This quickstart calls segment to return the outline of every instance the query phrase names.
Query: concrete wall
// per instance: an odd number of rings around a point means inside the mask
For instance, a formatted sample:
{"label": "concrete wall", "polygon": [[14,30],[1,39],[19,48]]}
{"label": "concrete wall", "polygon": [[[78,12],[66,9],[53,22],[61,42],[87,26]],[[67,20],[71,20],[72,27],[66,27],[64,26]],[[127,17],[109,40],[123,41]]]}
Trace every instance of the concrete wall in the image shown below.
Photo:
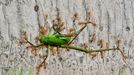
{"label": "concrete wall", "polygon": [[[47,69],[44,70],[39,74],[44,75],[133,75],[134,73],[134,40],[134,0],[0,0],[0,64],[4,70],[4,72],[11,70],[15,67],[21,64],[25,73],[22,74],[28,75],[28,71],[30,67],[31,64],[34,69],[35,64],[39,63],[38,58],[33,56],[29,51],[25,49],[25,46],[21,45],[18,43],[21,35],[20,31],[24,31],[28,32],[28,38],[33,44],[34,42],[34,38],[38,35],[39,31],[39,25],[43,26],[43,25],[49,28],[52,24],[51,23],[58,13],[64,22],[66,27],[71,27],[77,30],[81,27],[76,23],[76,25],[73,25],[72,17],[74,13],[78,13],[79,19],[79,21],[84,21],[86,15],[90,10],[92,13],[92,17],[91,19],[97,23],[97,26],[95,27],[89,25],[78,37],[77,40],[78,40],[76,45],[79,47],[80,43],[87,42],[88,46],[93,47],[96,49],[101,48],[96,44],[99,40],[103,39],[104,42],[108,42],[109,43],[109,47],[111,48],[116,45],[115,44],[116,39],[119,38],[121,41],[121,47],[128,56],[128,59],[124,62],[121,55],[119,51],[113,51],[105,52],[105,54],[104,59],[101,59],[99,52],[96,57],[92,59],[92,57],[82,52],[71,50],[68,52],[64,51],[66,50],[61,49],[59,56],[56,56],[50,55],[48,61],[49,64]],[[91,38],[94,33],[96,33],[96,41],[94,42],[90,42]],[[48,15],[48,19],[46,22],[44,19],[44,15]],[[39,6],[39,11],[35,11],[35,9],[37,10],[38,8]],[[65,30],[63,33],[67,32]]]}

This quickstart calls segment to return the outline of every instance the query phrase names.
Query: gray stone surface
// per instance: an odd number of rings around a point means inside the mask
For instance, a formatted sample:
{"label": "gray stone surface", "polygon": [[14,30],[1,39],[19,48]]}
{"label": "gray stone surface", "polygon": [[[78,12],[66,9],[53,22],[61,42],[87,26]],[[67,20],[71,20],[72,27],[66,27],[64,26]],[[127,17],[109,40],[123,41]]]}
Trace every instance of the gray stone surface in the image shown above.
{"label": "gray stone surface", "polygon": [[[49,64],[47,69],[40,72],[40,75],[133,75],[134,73],[134,40],[134,0],[0,0],[0,65],[2,65],[4,71],[5,71],[9,70],[7,68],[11,69],[11,71],[13,71],[12,69],[20,64],[22,65],[22,69],[25,71],[24,75],[28,75],[28,72],[27,72],[30,67],[30,65],[35,66],[35,64],[39,62],[37,57],[35,57],[27,50],[26,50],[24,46],[18,44],[20,37],[20,31],[24,31],[28,32],[28,38],[33,44],[34,42],[34,38],[38,35],[39,31],[39,24],[43,26],[44,25],[48,27],[53,25],[51,23],[56,16],[58,12],[60,16],[65,23],[66,27],[71,27],[77,30],[81,27],[76,24],[76,26],[74,26],[71,18],[73,14],[77,12],[79,15],[79,19],[80,21],[84,21],[86,14],[88,11],[92,11],[92,20],[96,21],[97,25],[96,27],[88,26],[78,37],[77,45],[79,46],[81,42],[87,42],[90,47],[99,48],[99,46],[97,46],[97,41],[101,39],[102,39],[106,42],[109,42],[110,47],[116,46],[115,45],[115,40],[118,35],[121,40],[121,46],[124,50],[124,52],[128,54],[128,58],[125,63],[122,58],[120,52],[116,51],[112,51],[108,52],[105,53],[104,59],[101,59],[100,55],[99,54],[93,59],[87,54],[80,52],[72,50],[68,52],[65,51],[61,49],[61,51],[60,56],[54,56],[50,55],[48,60]],[[96,33],[96,40],[94,43],[90,43],[89,40],[92,37],[88,37],[94,33]],[[48,14],[48,23],[44,20],[44,16],[42,16],[46,14]],[[36,13],[34,9],[35,5],[39,5],[39,9]],[[59,11],[56,11],[58,7]],[[58,60],[61,59],[63,60]],[[1,72],[1,67],[0,70]]]}

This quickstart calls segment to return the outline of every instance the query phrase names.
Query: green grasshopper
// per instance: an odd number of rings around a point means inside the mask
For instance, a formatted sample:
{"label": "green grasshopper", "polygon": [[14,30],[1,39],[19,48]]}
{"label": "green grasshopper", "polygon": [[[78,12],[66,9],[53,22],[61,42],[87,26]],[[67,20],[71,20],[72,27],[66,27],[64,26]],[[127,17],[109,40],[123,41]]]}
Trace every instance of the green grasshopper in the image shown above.
{"label": "green grasshopper", "polygon": [[[63,48],[76,50],[87,53],[98,52],[106,51],[113,50],[119,50],[119,48],[117,48],[103,49],[93,50],[89,48],[84,49],[86,48],[80,48],[73,46],[70,45],[76,38],[80,33],[81,32],[87,27],[87,24],[93,24],[93,23],[89,21],[85,23],[83,24],[85,24],[81,29],[76,32],[73,38],[69,36],[64,35],[66,34],[62,34],[57,30],[60,28],[55,28],[54,25],[52,27],[55,32],[51,34],[43,35],[39,36],[39,39],[38,39],[40,43],[39,45],[35,45],[28,41],[26,37],[24,37],[27,44],[28,42],[30,44],[32,48],[36,49],[37,47],[46,46],[47,46],[48,50],[47,48],[47,54],[44,59],[42,63],[39,65],[42,65],[46,63],[46,60],[49,54],[50,45],[51,46]],[[25,34],[26,36],[26,33]]]}
{"label": "green grasshopper", "polygon": [[[70,45],[73,40],[79,35],[82,30],[85,30],[83,29],[87,27],[87,25],[83,26],[78,32],[77,31],[73,39],[71,41],[71,37],[66,36],[62,34],[57,33],[55,34],[41,35],[39,38],[39,40],[41,44],[34,46],[36,45],[34,45],[26,39],[25,39],[27,42],[28,43],[33,47],[38,48],[36,47],[44,46],[44,45],[48,47],[49,46],[53,46],[63,48],[72,49],[80,51],[87,53],[96,52],[106,51],[113,50],[117,50],[118,48],[104,49],[93,50],[89,48],[84,49],[86,48],[81,48],[75,47]],[[87,22],[90,23],[92,22]]]}

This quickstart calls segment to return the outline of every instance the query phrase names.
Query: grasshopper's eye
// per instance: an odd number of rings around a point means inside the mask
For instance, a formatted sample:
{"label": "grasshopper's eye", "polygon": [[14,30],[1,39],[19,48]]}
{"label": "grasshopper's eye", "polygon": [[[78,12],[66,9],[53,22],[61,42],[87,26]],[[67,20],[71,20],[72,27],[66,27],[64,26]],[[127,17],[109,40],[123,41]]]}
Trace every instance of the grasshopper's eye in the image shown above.
{"label": "grasshopper's eye", "polygon": [[46,36],[42,36],[39,38],[41,44],[42,43],[48,43],[48,39],[50,39]]}

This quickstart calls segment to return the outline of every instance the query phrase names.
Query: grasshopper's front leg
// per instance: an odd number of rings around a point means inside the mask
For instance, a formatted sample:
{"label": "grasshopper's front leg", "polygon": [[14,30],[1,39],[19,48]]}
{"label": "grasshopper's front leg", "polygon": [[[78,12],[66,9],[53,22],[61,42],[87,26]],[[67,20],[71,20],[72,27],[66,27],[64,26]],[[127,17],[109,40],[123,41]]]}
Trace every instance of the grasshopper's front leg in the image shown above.
{"label": "grasshopper's front leg", "polygon": [[33,55],[34,54],[36,57],[37,55],[37,48],[40,48],[41,46],[41,48],[45,46],[44,44],[35,45],[30,42],[27,38],[27,36],[26,32],[22,32],[21,34],[21,38],[19,42],[21,43],[19,44],[23,44],[26,45],[26,48],[30,48]]}
{"label": "grasshopper's front leg", "polygon": [[41,63],[40,65],[43,65],[45,69],[47,66],[47,65],[46,61],[48,57],[50,54],[50,46],[48,44],[45,57]]}
{"label": "grasshopper's front leg", "polygon": [[[46,62],[46,61],[48,57],[50,54],[50,45],[48,45],[47,48],[45,57],[42,63],[41,64],[47,63]],[[46,64],[45,67],[46,69]]]}
{"label": "grasshopper's front leg", "polygon": [[47,48],[45,57],[42,62],[38,65],[36,66],[36,70],[37,70],[36,74],[39,75],[39,74],[41,67],[44,67],[46,70],[48,63],[46,61],[48,58],[50,54],[50,45],[48,45]]}

